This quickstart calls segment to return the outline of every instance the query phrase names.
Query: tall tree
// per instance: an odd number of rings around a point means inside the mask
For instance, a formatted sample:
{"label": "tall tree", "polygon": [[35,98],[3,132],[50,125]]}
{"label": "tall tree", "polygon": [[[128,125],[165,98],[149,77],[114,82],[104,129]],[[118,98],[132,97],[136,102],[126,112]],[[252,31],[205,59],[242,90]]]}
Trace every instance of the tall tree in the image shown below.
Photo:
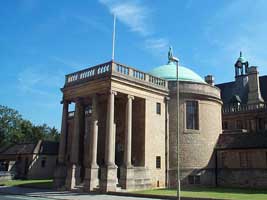
{"label": "tall tree", "polygon": [[0,105],[0,145],[8,145],[12,143],[15,143],[21,140],[20,124],[22,120],[22,118],[20,114],[19,114],[17,110],[12,109],[5,106]]}
{"label": "tall tree", "polygon": [[31,143],[36,142],[39,140],[59,141],[59,133],[55,127],[52,128],[45,124],[41,125],[34,125],[29,121],[22,118],[18,111],[12,109],[5,106],[0,106],[0,149],[5,146],[16,143],[20,143],[27,142]]}

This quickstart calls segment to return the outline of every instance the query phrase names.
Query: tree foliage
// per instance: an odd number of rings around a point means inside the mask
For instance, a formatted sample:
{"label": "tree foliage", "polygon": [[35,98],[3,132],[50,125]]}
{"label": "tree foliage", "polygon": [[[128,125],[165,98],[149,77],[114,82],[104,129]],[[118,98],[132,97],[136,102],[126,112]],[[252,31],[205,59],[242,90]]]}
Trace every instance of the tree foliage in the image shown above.
{"label": "tree foliage", "polygon": [[18,111],[8,107],[0,105],[0,147],[16,143],[33,142],[35,142],[41,139],[43,140],[58,141],[59,141],[59,133],[55,127],[52,127],[52,128],[45,124],[41,125],[35,125],[33,124],[29,121],[22,118]]}

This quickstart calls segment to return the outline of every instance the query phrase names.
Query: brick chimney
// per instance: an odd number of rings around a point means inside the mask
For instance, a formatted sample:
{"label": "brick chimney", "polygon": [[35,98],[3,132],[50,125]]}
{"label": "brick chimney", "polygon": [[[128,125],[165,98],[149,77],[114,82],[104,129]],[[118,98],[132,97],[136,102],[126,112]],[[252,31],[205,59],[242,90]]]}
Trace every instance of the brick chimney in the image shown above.
{"label": "brick chimney", "polygon": [[205,76],[205,82],[206,82],[211,85],[214,86],[215,82],[214,81],[214,77],[212,75],[209,75]]}
{"label": "brick chimney", "polygon": [[256,104],[263,103],[264,101],[261,95],[259,80],[259,74],[256,66],[252,66],[248,68],[248,87],[249,85],[248,92],[248,104]]}

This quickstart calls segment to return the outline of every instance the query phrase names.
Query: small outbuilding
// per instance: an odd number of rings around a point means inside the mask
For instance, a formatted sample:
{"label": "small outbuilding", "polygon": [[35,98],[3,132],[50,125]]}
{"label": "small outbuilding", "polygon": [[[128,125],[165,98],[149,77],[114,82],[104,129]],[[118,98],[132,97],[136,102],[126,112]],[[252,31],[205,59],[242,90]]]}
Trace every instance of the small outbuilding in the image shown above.
{"label": "small outbuilding", "polygon": [[52,178],[57,161],[58,147],[58,142],[46,141],[40,140],[35,143],[28,143],[18,144],[12,145],[1,151],[0,156],[0,171],[4,173],[1,174],[8,174],[3,172],[9,172],[13,174],[14,178],[23,179],[45,179]]}

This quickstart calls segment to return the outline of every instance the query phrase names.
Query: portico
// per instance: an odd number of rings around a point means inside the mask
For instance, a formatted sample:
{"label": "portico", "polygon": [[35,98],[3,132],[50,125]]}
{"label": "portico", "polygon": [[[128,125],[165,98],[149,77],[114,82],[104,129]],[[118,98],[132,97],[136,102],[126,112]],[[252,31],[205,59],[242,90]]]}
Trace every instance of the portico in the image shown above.
{"label": "portico", "polygon": [[[119,188],[129,190],[133,190],[137,188],[148,188],[159,183],[164,185],[165,178],[164,177],[165,169],[164,163],[162,169],[155,170],[155,161],[156,155],[161,156],[162,162],[165,163],[164,158],[165,151],[164,144],[160,144],[161,140],[165,141],[165,129],[155,130],[154,135],[159,140],[157,148],[162,149],[153,156],[156,153],[149,147],[145,138],[150,136],[148,118],[156,117],[156,123],[165,124],[165,114],[159,115],[152,109],[156,108],[156,104],[160,103],[164,112],[164,99],[168,93],[167,83],[165,80],[155,77],[132,68],[112,61],[110,62],[67,75],[65,85],[62,89],[63,95],[62,106],[63,104],[61,137],[59,155],[59,164],[55,176],[55,185],[58,187],[65,187],[69,189],[81,188],[86,191],[92,191],[98,189],[102,191],[115,191]],[[70,113],[69,106],[70,102],[75,104],[75,110]],[[157,182],[153,179],[154,170],[156,173]],[[151,109],[151,102],[155,102],[153,105]]]}

